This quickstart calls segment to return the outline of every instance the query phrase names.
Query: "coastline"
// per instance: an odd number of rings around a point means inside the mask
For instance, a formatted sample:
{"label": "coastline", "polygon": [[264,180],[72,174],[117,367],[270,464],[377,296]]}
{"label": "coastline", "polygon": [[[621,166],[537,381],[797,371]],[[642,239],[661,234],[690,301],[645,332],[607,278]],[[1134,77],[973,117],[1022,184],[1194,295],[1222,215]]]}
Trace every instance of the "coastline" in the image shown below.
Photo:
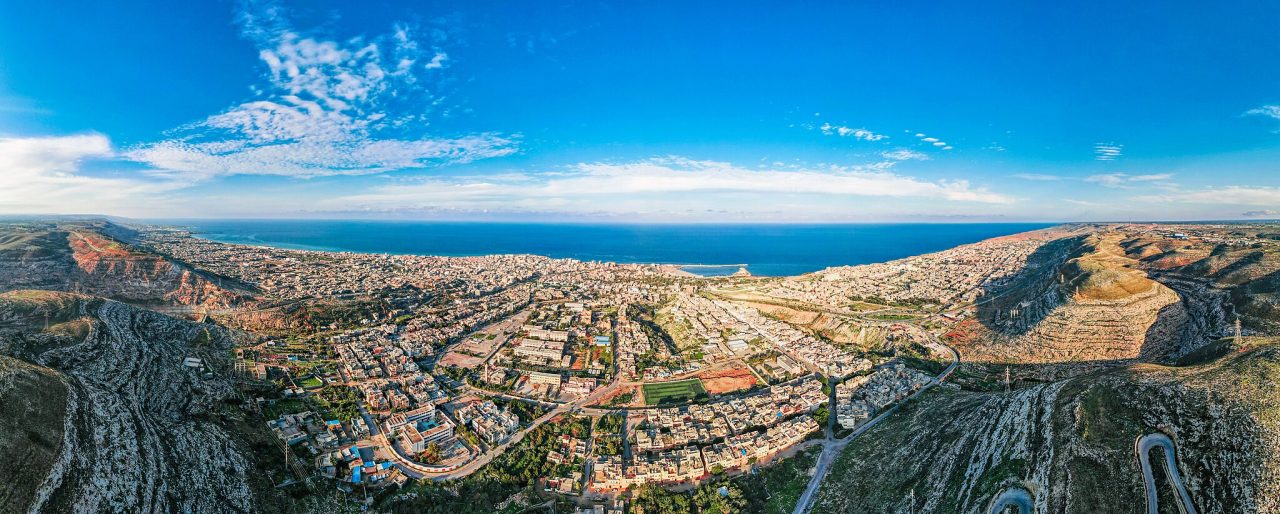
{"label": "coastline", "polygon": [[876,263],[945,250],[956,246],[1046,228],[1053,224],[993,223],[958,225],[919,224],[767,225],[619,225],[345,221],[323,220],[225,220],[221,221],[159,220],[148,222],[183,229],[200,238],[218,242],[294,250],[453,257],[496,255],[535,255],[588,262],[669,265],[699,277],[730,276],[744,266],[752,276],[778,277],[802,275],[834,267]]}

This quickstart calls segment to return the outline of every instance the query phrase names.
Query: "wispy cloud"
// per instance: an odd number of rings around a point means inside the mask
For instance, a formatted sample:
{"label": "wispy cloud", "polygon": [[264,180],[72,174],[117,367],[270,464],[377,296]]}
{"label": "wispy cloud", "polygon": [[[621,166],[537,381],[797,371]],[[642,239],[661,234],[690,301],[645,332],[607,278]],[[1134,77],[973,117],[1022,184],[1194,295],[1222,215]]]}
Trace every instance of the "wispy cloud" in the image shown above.
{"label": "wispy cloud", "polygon": [[1075,205],[1086,207],[1097,207],[1101,205],[1097,202],[1075,199],[1063,199],[1064,202],[1069,203]]}
{"label": "wispy cloud", "polygon": [[1250,115],[1258,115],[1270,117],[1276,119],[1280,119],[1280,105],[1264,105],[1257,108],[1248,110],[1245,114]]}
{"label": "wispy cloud", "polygon": [[916,160],[929,160],[929,156],[921,152],[903,148],[882,152],[881,155],[883,158],[897,161]]}
{"label": "wispy cloud", "polygon": [[1122,155],[1123,145],[1112,143],[1098,143],[1094,145],[1095,160],[1102,161],[1114,161]]}
{"label": "wispy cloud", "polygon": [[1064,180],[1066,177],[1055,175],[1028,173],[1020,173],[1012,175],[1012,177],[1025,180],[1040,181],[1057,181]]}
{"label": "wispy cloud", "polygon": [[9,113],[25,115],[45,115],[52,114],[51,110],[41,107],[31,100],[26,98],[12,95],[0,94],[0,113]]}
{"label": "wispy cloud", "polygon": [[944,141],[940,140],[939,138],[933,137],[923,133],[915,133],[914,135],[923,142],[927,143],[933,147],[943,150],[951,150],[953,147]]}
{"label": "wispy cloud", "polygon": [[1242,213],[1242,216],[1250,218],[1271,218],[1280,217],[1280,209],[1267,209],[1263,210],[1253,210]]}
{"label": "wispy cloud", "polygon": [[126,174],[90,175],[82,170],[85,161],[109,159],[114,155],[109,139],[98,133],[72,136],[20,138],[0,138],[0,209],[2,213],[67,213],[70,208],[76,213],[96,213],[109,212],[125,215],[147,213],[164,203],[164,193],[183,187],[175,182],[148,180]]}
{"label": "wispy cloud", "polygon": [[401,25],[385,36],[339,41],[308,35],[291,27],[279,6],[272,4],[251,4],[240,16],[244,36],[259,47],[259,57],[267,71],[261,97],[175,130],[170,139],[136,146],[123,153],[126,158],[147,164],[163,172],[205,177],[239,174],[266,174],[304,177],[379,173],[393,170],[467,161],[510,154],[516,150],[516,138],[490,133],[472,134],[449,139],[423,135],[429,109],[444,101],[423,86],[435,72],[445,67],[449,55],[438,48],[425,49],[410,27]]}
{"label": "wispy cloud", "polygon": [[[1138,198],[1145,201],[1227,205],[1272,207],[1280,205],[1280,187],[1254,186],[1248,186],[1232,185],[1234,186],[1213,187],[1190,191],[1176,192],[1160,195],[1143,196]],[[1250,211],[1254,212],[1267,212],[1265,211]]]}
{"label": "wispy cloud", "polygon": [[859,140],[870,141],[879,141],[888,138],[889,136],[873,132],[864,128],[856,128],[840,125],[833,125],[829,123],[825,123],[818,128],[824,135],[837,135],[843,137],[852,137]]}
{"label": "wispy cloud", "polygon": [[1084,180],[1087,182],[1099,184],[1105,187],[1116,188],[1125,188],[1132,187],[1133,183],[1150,182],[1158,182],[1170,180],[1174,176],[1168,173],[1160,174],[1130,175],[1123,173],[1112,173],[1110,174],[1101,174],[1088,176]]}
{"label": "wispy cloud", "polygon": [[677,201],[682,207],[701,211],[745,204],[764,211],[788,211],[794,214],[806,202],[793,199],[796,195],[834,199],[863,197],[912,198],[972,204],[1010,204],[1015,199],[974,185],[964,180],[929,181],[890,172],[891,161],[860,166],[832,166],[801,169],[750,169],[723,162],[701,161],[677,157],[666,157],[626,163],[581,163],[555,173],[468,177],[433,177],[410,183],[400,183],[378,187],[366,193],[340,198],[335,205],[412,209],[459,209],[474,210],[513,209],[533,211],[590,212],[640,208],[658,201]]}

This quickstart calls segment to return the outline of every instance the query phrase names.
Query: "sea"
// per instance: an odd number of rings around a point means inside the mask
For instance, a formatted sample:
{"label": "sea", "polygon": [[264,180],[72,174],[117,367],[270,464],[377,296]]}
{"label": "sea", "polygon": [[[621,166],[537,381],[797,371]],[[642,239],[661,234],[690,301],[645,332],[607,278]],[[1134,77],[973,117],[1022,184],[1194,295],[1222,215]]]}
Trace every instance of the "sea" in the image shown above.
{"label": "sea", "polygon": [[834,266],[881,262],[945,249],[989,238],[1052,226],[1033,223],[945,223],[775,224],[618,224],[314,220],[154,220],[159,223],[188,228],[194,235],[221,242],[309,250],[449,256],[467,256],[497,254],[532,254],[589,261],[673,264],[700,276],[726,276],[744,267],[754,276],[798,275]]}

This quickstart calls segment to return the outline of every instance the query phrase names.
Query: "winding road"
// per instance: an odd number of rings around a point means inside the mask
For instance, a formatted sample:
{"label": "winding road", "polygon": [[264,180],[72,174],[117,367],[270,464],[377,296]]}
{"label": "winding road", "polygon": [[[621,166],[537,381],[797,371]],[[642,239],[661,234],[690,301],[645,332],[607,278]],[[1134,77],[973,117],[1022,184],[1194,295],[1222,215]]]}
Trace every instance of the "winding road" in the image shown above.
{"label": "winding road", "polygon": [[1147,514],[1159,514],[1158,495],[1150,460],[1150,450],[1157,448],[1161,450],[1165,458],[1164,463],[1167,478],[1175,490],[1179,511],[1183,514],[1198,514],[1185,487],[1176,463],[1174,442],[1165,434],[1157,432],[1140,437],[1136,440],[1135,445],[1144,478],[1144,482],[1147,500]]}
{"label": "winding road", "polygon": [[1019,514],[1032,514],[1034,511],[1034,503],[1031,494],[1025,489],[1018,487],[1011,487],[1006,489],[999,495],[993,498],[993,502],[988,510],[988,514],[1003,514],[1007,508],[1013,506],[1017,508]]}

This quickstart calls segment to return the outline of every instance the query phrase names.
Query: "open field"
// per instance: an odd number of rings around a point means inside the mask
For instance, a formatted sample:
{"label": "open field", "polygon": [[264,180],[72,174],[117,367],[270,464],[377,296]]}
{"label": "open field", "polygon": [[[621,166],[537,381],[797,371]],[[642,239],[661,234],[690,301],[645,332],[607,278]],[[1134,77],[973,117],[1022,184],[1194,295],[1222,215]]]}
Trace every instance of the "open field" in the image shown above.
{"label": "open field", "polygon": [[440,359],[439,364],[446,366],[454,366],[465,369],[473,368],[481,364],[484,360],[483,356],[490,354],[496,347],[507,340],[503,337],[498,337],[497,333],[478,332],[469,336],[449,349]]}
{"label": "open field", "polygon": [[750,388],[755,385],[758,381],[748,368],[729,368],[727,369],[707,370],[696,375],[696,378],[700,379],[707,393],[712,394],[721,394]]}
{"label": "open field", "polygon": [[646,384],[642,387],[646,405],[655,405],[692,400],[708,393],[699,379],[688,379],[677,381]]}

